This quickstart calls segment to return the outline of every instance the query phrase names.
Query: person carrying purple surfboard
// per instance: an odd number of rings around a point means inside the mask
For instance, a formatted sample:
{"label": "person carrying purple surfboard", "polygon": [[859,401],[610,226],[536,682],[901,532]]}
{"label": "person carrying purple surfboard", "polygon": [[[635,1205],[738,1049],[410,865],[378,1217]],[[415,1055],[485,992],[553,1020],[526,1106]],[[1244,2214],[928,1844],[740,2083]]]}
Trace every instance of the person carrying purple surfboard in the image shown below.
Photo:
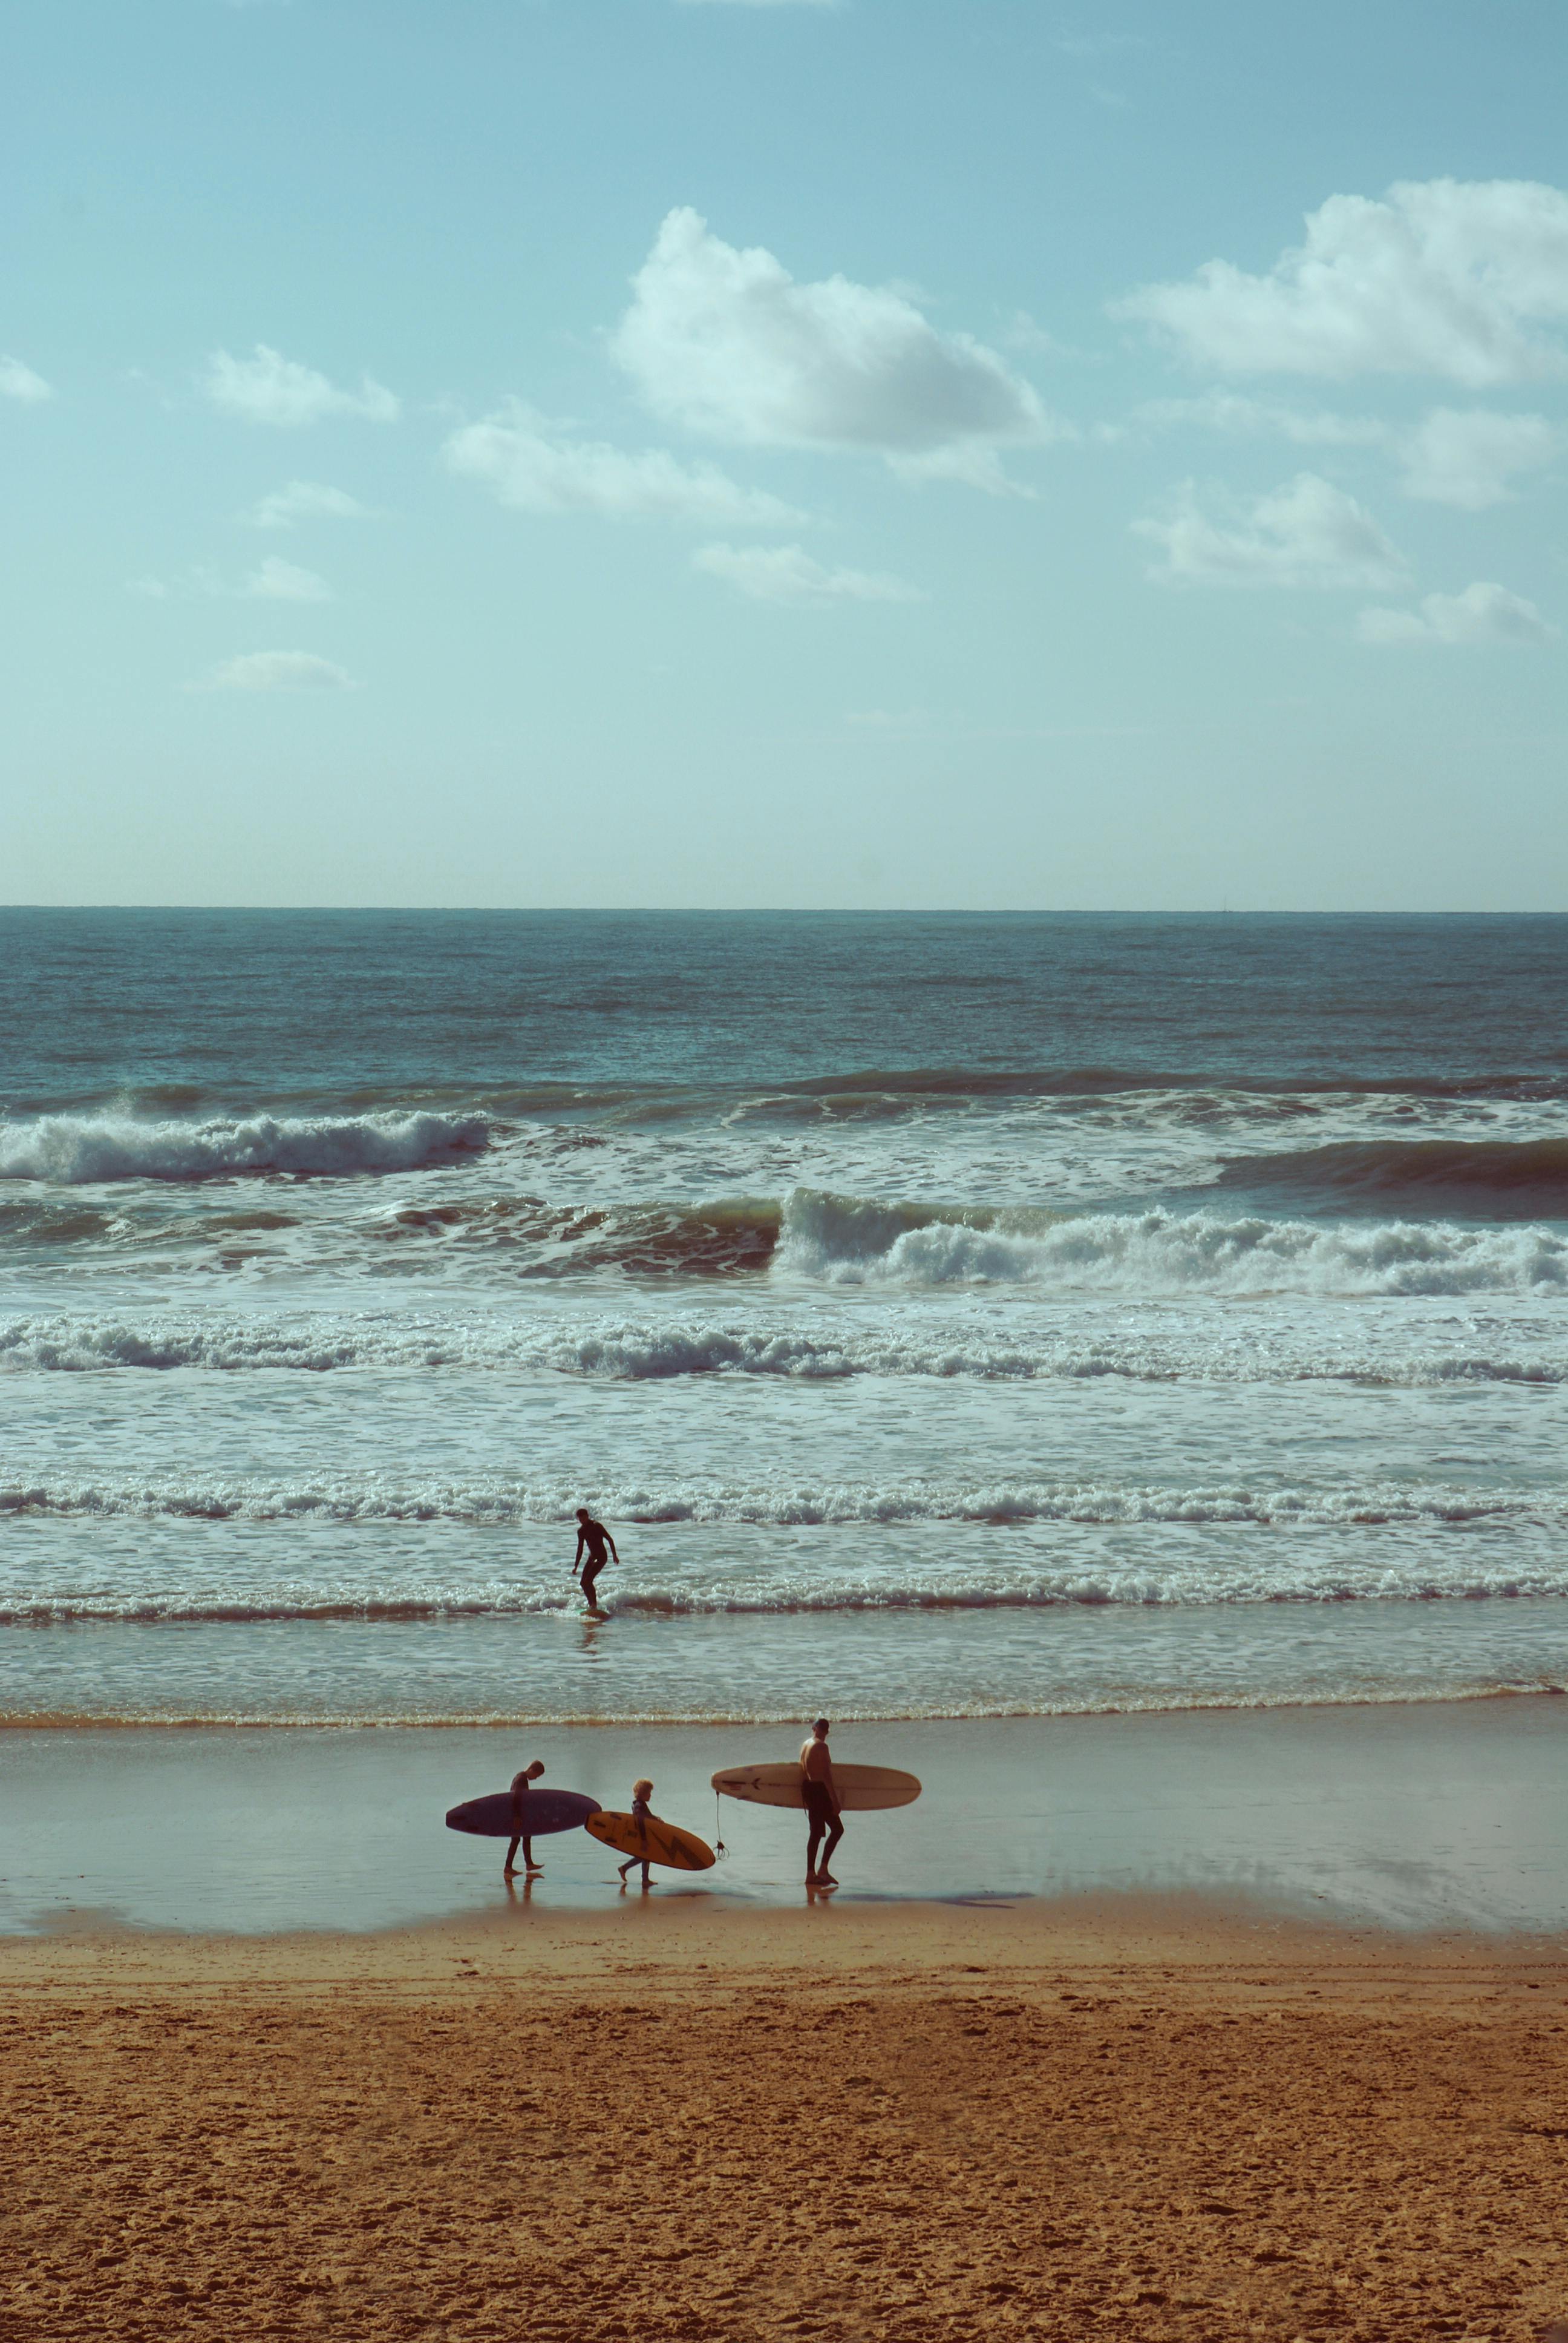
{"label": "person carrying purple surfboard", "polygon": [[511,1877],[515,1871],[515,1860],[519,1843],[523,1847],[526,1871],[531,1874],[543,1870],[533,1855],[528,1816],[529,1784],[546,1772],[543,1762],[536,1759],[513,1777],[511,1787],[513,1836],[508,1846],[503,1871],[503,1877]]}

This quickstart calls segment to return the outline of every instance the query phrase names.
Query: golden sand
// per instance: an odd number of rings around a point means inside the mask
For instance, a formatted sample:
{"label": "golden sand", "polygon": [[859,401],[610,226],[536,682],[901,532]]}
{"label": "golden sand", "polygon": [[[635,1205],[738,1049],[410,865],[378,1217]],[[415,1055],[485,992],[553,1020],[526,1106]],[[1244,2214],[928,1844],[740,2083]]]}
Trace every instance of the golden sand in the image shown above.
{"label": "golden sand", "polygon": [[13,1939],[0,1946],[0,2338],[67,2343],[85,2338],[631,2338],[1111,2337],[1121,2338],[1536,2338],[1568,2313],[1568,1948],[1305,1933],[1191,1904],[688,1910],[656,1902],[591,1916],[519,1906],[493,1921],[376,1937]]}

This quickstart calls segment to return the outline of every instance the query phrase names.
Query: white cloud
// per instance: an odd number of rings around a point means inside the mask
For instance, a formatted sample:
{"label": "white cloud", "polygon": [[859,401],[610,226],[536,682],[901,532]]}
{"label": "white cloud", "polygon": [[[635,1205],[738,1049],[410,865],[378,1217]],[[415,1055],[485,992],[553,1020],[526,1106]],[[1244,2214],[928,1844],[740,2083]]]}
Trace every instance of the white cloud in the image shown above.
{"label": "white cloud", "polygon": [[1551,464],[1561,445],[1559,431],[1541,415],[1437,408],[1402,439],[1400,450],[1406,495],[1475,511],[1511,498],[1510,477]]}
{"label": "white cloud", "polygon": [[316,572],[270,556],[246,580],[240,591],[248,598],[307,602],[318,602],[332,599],[331,588]]}
{"label": "white cloud", "polygon": [[276,650],[240,655],[221,665],[200,689],[254,692],[340,689],[353,688],[353,680],[341,667],[321,657],[304,651]]}
{"label": "white cloud", "polygon": [[1042,442],[1057,434],[1032,387],[997,353],[966,335],[940,333],[902,290],[860,285],[842,277],[799,284],[766,248],[737,249],[712,235],[694,209],[670,211],[634,285],[634,299],[613,337],[612,352],[654,412],[696,432],[743,445],[864,450],[990,487],[1003,485],[994,459],[997,446]]}
{"label": "white cloud", "polygon": [[0,356],[0,397],[25,403],[40,403],[51,399],[55,395],[51,386],[27,365],[14,357]]}
{"label": "white cloud", "polygon": [[260,498],[242,518],[251,526],[268,529],[290,528],[304,520],[318,518],[360,518],[376,517],[375,512],[345,491],[327,485],[297,479]]}
{"label": "white cloud", "polygon": [[1442,645],[1465,647],[1499,644],[1540,644],[1552,639],[1559,631],[1544,620],[1535,604],[1493,582],[1476,581],[1453,597],[1433,593],[1423,598],[1417,611],[1373,608],[1360,612],[1357,629],[1361,641],[1381,647]]}
{"label": "white cloud", "polygon": [[1345,589],[1390,588],[1402,584],[1407,564],[1370,515],[1354,499],[1315,474],[1305,472],[1222,523],[1204,512],[1193,483],[1183,483],[1167,517],[1135,522],[1135,531],[1161,548],[1163,563],[1148,573],[1161,582],[1248,588]]}
{"label": "white cloud", "polygon": [[1275,436],[1297,445],[1337,446],[1378,445],[1388,440],[1389,426],[1374,418],[1342,415],[1330,410],[1299,410],[1228,392],[1214,391],[1194,398],[1173,398],[1147,403],[1136,411],[1135,422],[1158,429],[1192,425],[1238,436]]}
{"label": "white cloud", "polygon": [[663,449],[628,453],[607,444],[574,438],[522,404],[512,400],[498,414],[453,433],[442,450],[447,463],[455,472],[484,481],[503,503],[535,513],[587,512],[612,518],[661,518],[714,525],[778,527],[800,521],[803,516],[770,494],[744,488],[710,464],[686,465]]}
{"label": "white cloud", "polygon": [[236,358],[224,350],[213,353],[201,386],[206,397],[218,409],[250,422],[283,427],[299,427],[330,417],[354,417],[385,423],[397,419],[400,403],[392,392],[366,376],[357,393],[338,388],[322,374],[261,343],[251,358]]}
{"label": "white cloud", "polygon": [[1568,370],[1568,353],[1542,328],[1568,318],[1568,194],[1534,181],[1436,181],[1395,184],[1384,201],[1336,194],[1306,219],[1304,243],[1283,253],[1267,274],[1253,277],[1223,260],[1210,261],[1185,282],[1144,287],[1112,307],[1115,314],[1150,323],[1198,362],[1234,373],[1278,371],[1340,377],[1368,372],[1430,373],[1480,388]]}
{"label": "white cloud", "polygon": [[1563,444],[1560,430],[1541,415],[1437,407],[1413,427],[1326,410],[1301,410],[1217,389],[1201,397],[1149,402],[1135,411],[1135,424],[1157,429],[1192,425],[1238,436],[1273,436],[1298,445],[1381,447],[1402,467],[1401,488],[1410,497],[1476,511],[1512,498],[1511,477],[1551,464]]}
{"label": "white cloud", "polygon": [[794,603],[848,600],[909,603],[928,598],[920,589],[890,576],[824,567],[798,546],[741,548],[718,544],[699,549],[691,556],[694,567],[729,584],[751,598]]}
{"label": "white cloud", "polygon": [[256,598],[321,603],[333,598],[330,587],[315,572],[270,556],[238,583],[230,585],[216,572],[198,566],[169,581],[149,574],[127,581],[127,590],[147,599],[196,597],[213,598]]}

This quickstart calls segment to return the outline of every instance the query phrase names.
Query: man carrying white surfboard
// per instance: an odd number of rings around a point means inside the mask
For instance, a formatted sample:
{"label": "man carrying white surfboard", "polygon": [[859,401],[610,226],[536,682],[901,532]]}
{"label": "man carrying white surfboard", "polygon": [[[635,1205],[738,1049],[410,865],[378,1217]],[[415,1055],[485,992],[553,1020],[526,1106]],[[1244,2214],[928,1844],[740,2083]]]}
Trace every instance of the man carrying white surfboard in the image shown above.
{"label": "man carrying white surfboard", "polygon": [[[812,1726],[810,1737],[801,1748],[802,1795],[809,1820],[808,1863],[806,1884],[809,1886],[833,1886],[838,1884],[827,1865],[843,1834],[841,1814],[828,1744],[830,1724],[824,1718],[819,1718]],[[817,1850],[825,1838],[819,1864]]]}

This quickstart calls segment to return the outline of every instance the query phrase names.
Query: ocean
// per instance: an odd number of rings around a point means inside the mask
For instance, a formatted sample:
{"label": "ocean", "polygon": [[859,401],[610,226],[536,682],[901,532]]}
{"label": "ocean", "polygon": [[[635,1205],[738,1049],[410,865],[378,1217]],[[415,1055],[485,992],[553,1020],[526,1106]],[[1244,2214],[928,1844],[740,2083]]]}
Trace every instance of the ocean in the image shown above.
{"label": "ocean", "polygon": [[[1562,1473],[1568,1359],[1568,922],[1565,919],[15,910],[0,911],[0,1716],[10,1723],[418,1723],[935,1717],[1476,1697],[1568,1681],[1568,1501]],[[569,1574],[578,1504],[604,1517],[620,1549],[590,1622]]]}

